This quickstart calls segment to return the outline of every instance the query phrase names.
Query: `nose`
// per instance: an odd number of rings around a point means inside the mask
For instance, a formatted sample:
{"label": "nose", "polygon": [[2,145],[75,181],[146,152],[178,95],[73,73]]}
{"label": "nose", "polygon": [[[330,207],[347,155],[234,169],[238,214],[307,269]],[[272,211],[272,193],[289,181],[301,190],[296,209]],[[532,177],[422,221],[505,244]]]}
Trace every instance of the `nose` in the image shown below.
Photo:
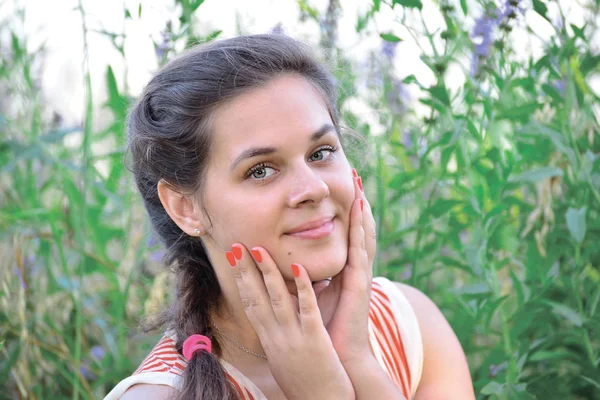
{"label": "nose", "polygon": [[329,187],[319,174],[307,165],[300,170],[296,171],[294,178],[291,181],[291,187],[289,191],[288,204],[290,207],[295,208],[305,204],[309,204],[318,205],[330,195]]}

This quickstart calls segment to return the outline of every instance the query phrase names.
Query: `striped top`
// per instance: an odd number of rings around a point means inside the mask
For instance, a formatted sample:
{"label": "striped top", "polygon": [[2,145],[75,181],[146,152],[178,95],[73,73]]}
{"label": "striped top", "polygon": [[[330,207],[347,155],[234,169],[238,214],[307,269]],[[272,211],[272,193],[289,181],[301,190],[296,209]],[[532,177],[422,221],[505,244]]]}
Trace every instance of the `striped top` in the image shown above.
{"label": "striped top", "polygon": [[[373,281],[369,315],[369,339],[374,354],[379,363],[397,387],[401,389],[406,399],[411,399],[416,392],[421,376],[423,360],[423,351],[420,330],[413,310],[406,298],[394,283],[383,277],[376,277]],[[156,384],[165,385],[178,389],[187,361],[175,348],[175,338],[172,331],[168,331],[131,376],[123,380],[106,396],[104,400],[117,400],[134,384]],[[227,377],[236,389],[241,400],[267,400],[265,396],[251,380],[246,377],[231,364],[221,359],[220,361]]]}

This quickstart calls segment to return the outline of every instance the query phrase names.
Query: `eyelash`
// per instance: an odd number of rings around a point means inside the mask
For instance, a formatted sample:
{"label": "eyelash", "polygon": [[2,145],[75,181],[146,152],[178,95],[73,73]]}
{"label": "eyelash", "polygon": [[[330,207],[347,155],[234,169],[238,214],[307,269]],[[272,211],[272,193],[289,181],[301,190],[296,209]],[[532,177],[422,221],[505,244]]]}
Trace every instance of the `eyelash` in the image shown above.
{"label": "eyelash", "polygon": [[[260,163],[250,169],[246,174],[245,178],[250,179],[255,172],[265,168],[273,168],[269,164],[265,163]],[[334,154],[338,151],[338,147],[334,146],[326,145],[316,150],[312,153],[310,157],[319,152],[325,151],[329,151],[332,156]],[[253,180],[260,181],[264,180],[268,178],[257,178]],[[317,160],[318,162],[323,160]]]}

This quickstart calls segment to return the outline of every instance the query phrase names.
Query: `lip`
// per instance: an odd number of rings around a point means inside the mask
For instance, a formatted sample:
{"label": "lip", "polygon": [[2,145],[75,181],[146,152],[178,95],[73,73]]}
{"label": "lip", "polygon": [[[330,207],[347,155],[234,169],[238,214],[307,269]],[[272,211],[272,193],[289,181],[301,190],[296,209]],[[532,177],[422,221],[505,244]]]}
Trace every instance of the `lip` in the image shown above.
{"label": "lip", "polygon": [[297,227],[286,233],[286,235],[302,238],[311,239],[319,239],[327,236],[333,232],[335,225],[334,217],[325,217],[301,225]]}

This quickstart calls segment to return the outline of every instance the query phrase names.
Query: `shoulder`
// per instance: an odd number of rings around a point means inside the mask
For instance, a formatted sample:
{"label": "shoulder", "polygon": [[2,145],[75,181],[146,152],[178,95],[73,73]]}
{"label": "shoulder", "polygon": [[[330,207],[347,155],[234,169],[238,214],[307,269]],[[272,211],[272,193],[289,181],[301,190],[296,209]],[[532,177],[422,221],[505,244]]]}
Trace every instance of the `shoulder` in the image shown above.
{"label": "shoulder", "polygon": [[[423,342],[423,371],[416,399],[432,399],[441,397],[453,399],[475,399],[473,388],[467,361],[464,352],[457,337],[452,328],[438,307],[426,294],[411,286],[397,282],[392,283],[404,294],[413,309],[417,319]],[[449,398],[448,393],[452,394]]]}
{"label": "shoulder", "polygon": [[172,398],[176,395],[177,391],[173,388],[165,385],[149,384],[137,384],[128,389],[120,398],[120,400],[134,400],[138,399],[155,400],[164,400]]}

